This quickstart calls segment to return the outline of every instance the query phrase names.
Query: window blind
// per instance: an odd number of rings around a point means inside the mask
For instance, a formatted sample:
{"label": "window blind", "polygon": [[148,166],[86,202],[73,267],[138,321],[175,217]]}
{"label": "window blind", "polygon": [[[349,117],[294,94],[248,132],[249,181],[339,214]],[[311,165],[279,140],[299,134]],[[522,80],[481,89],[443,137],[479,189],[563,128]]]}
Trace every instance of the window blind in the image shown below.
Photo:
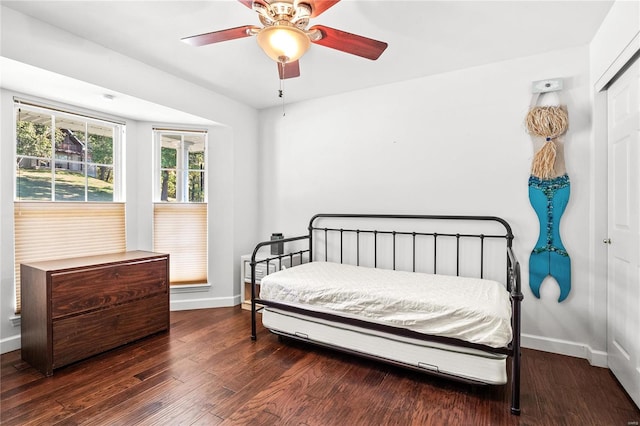
{"label": "window blind", "polygon": [[207,283],[207,203],[155,203],[154,208],[154,252],[168,253],[170,257],[170,279],[171,285],[180,285],[202,283]]}
{"label": "window blind", "polygon": [[37,202],[16,202],[14,206],[16,309],[17,314],[21,308],[20,285],[20,264],[39,261],[122,252],[126,250],[125,213],[125,203],[75,203]]}

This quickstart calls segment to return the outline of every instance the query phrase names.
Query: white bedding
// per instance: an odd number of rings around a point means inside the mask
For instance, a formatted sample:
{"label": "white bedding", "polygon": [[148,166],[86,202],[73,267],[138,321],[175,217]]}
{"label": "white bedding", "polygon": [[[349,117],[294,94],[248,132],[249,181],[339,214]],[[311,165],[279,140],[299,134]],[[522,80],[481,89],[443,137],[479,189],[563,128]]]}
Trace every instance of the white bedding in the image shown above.
{"label": "white bedding", "polygon": [[288,303],[318,311],[330,312],[374,322],[400,327],[423,333],[455,338],[492,347],[505,347],[511,340],[511,307],[509,295],[503,284],[491,280],[388,270],[325,262],[312,262],[270,274],[261,280],[260,299]]}

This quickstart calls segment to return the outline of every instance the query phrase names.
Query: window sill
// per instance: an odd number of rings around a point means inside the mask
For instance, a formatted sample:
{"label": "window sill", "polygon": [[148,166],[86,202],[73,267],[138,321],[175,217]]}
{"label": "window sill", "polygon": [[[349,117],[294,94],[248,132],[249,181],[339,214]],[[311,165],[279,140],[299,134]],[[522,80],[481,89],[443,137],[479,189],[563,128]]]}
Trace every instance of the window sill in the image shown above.
{"label": "window sill", "polygon": [[170,293],[173,294],[191,293],[206,292],[210,290],[211,286],[208,282],[203,284],[194,284],[184,285],[170,286]]}

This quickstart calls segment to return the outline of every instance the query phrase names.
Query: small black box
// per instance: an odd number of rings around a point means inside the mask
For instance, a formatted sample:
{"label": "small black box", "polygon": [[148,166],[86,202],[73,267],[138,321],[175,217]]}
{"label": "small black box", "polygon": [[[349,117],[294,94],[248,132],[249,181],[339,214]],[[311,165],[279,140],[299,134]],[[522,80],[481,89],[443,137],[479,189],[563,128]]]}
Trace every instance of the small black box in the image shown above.
{"label": "small black box", "polygon": [[[279,255],[283,254],[284,250],[284,243],[279,243],[275,244],[271,244],[271,255]],[[271,239],[272,241],[276,240],[280,240],[284,238],[282,233],[272,233],[271,235]]]}

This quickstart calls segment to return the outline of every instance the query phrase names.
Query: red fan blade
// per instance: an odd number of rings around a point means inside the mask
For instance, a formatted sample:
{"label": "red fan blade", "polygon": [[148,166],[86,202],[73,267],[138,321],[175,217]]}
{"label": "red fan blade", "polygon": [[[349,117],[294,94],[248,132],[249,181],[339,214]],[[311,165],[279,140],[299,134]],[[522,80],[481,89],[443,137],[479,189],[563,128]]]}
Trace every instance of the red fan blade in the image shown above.
{"label": "red fan blade", "polygon": [[[309,0],[308,3],[311,5],[312,9],[311,17],[313,18],[318,16],[328,9],[333,6],[341,0]],[[301,2],[306,3],[307,1],[302,0]]]}
{"label": "red fan blade", "polygon": [[311,42],[341,51],[352,54],[372,60],[376,60],[384,51],[388,45],[387,43],[375,40],[343,31],[320,25],[316,25],[309,29],[309,31],[317,30],[321,32],[322,38]]}
{"label": "red fan blade", "polygon": [[243,4],[247,7],[251,9],[252,9],[253,0],[238,0],[239,2]]}
{"label": "red fan blade", "polygon": [[255,27],[251,26],[243,26],[202,34],[188,37],[180,39],[184,42],[194,46],[201,46],[209,44],[231,40],[250,36],[248,31]]}
{"label": "red fan blade", "polygon": [[293,61],[295,62],[290,62],[283,65],[282,63],[278,63],[278,70],[280,79],[285,79],[299,77],[300,75],[299,61]]}

